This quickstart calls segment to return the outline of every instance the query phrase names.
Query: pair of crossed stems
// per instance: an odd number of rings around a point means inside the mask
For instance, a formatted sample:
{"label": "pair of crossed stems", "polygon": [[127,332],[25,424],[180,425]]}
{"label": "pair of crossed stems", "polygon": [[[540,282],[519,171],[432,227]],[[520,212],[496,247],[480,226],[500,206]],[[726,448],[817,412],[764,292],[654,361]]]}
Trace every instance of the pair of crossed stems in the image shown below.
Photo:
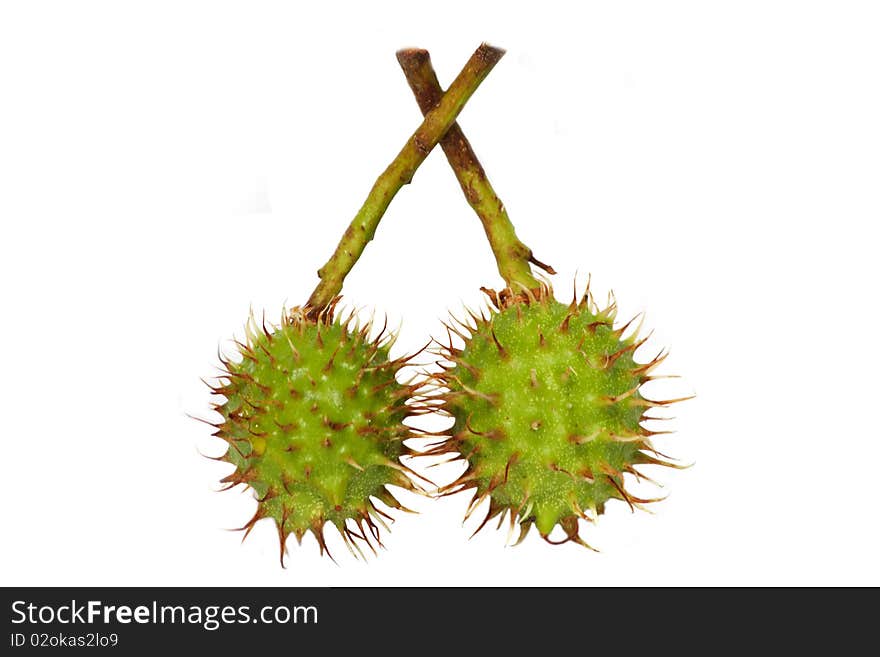
{"label": "pair of crossed stems", "polygon": [[529,248],[518,239],[504,206],[491,185],[470,144],[455,120],[472,94],[505,53],[500,49],[482,43],[444,94],[427,51],[420,49],[403,49],[396,55],[425,119],[395,159],[376,181],[365,202],[345,233],[330,260],[318,272],[320,282],[306,304],[305,313],[313,319],[327,316],[338,298],[345,277],[354,265],[373,236],[381,218],[393,198],[402,186],[410,182],[415,172],[433,148],[439,143],[447,158],[469,203],[480,219],[497,262],[499,271],[509,290],[517,291],[541,288],[541,283],[532,275],[531,264],[555,275],[553,268],[536,259]]}

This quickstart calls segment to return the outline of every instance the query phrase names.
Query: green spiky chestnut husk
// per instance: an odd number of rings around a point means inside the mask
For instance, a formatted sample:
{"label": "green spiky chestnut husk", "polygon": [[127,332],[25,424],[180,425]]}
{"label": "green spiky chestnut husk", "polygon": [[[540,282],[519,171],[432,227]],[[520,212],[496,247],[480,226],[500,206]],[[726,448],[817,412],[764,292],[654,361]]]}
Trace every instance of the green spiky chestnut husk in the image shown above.
{"label": "green spiky chestnut husk", "polygon": [[345,322],[333,318],[332,308],[315,320],[298,307],[284,314],[281,326],[258,325],[252,316],[246,326],[246,341],[235,341],[241,359],[221,359],[225,370],[213,392],[226,398],[214,407],[223,417],[214,435],[228,442],[227,452],[218,459],[233,464],[236,470],[221,480],[229,488],[241,484],[251,488],[258,503],[254,516],[241,528],[246,536],[258,521],[267,517],[276,524],[283,566],[287,536],[293,534],[299,543],[310,530],[317,540],[322,554],[328,551],[323,530],[328,523],[338,530],[349,549],[363,557],[358,542],[381,545],[379,526],[387,528],[388,515],[373,503],[375,498],[391,508],[404,509],[386,486],[415,490],[408,468],[399,461],[411,452],[403,442],[412,435],[403,420],[410,412],[406,402],[420,386],[399,384],[396,376],[408,359],[389,360],[389,350],[394,338],[382,333],[370,340],[371,325],[359,326],[349,317]]}
{"label": "green spiky chestnut husk", "polygon": [[579,535],[579,520],[591,521],[604,512],[608,500],[620,500],[633,508],[654,501],[637,497],[625,489],[624,473],[645,476],[635,469],[639,464],[672,465],[653,449],[649,438],[656,433],[642,427],[648,409],[672,403],[647,400],[639,388],[651,378],[650,371],[666,357],[662,353],[646,364],[636,363],[633,352],[648,338],[622,337],[627,327],[614,328],[615,304],[600,311],[589,293],[567,305],[556,300],[548,285],[538,290],[516,295],[485,290],[494,306],[489,316],[470,313],[473,323],[459,323],[467,332],[446,326],[464,340],[464,348],[453,347],[451,335],[441,354],[449,364],[434,376],[440,407],[455,419],[448,438],[429,449],[428,455],[457,454],[467,461],[467,468],[457,480],[440,490],[445,495],[468,489],[475,490],[468,515],[487,497],[490,509],[477,532],[492,518],[508,514],[512,531],[518,522],[520,543],[533,525],[546,541],[557,524],[565,534],[562,542],[573,541],[590,548]]}

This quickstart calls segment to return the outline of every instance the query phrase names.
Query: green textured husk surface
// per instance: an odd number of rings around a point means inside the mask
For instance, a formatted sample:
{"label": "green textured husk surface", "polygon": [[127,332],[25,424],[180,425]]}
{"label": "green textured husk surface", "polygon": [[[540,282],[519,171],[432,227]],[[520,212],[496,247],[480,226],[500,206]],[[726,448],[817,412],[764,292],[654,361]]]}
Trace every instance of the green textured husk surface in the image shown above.
{"label": "green textured husk surface", "polygon": [[407,400],[417,387],[400,384],[395,376],[406,360],[389,360],[390,339],[369,339],[370,326],[352,328],[352,321],[312,320],[294,312],[277,327],[264,328],[251,319],[246,328],[246,342],[237,342],[240,359],[223,361],[226,370],[214,392],[226,398],[214,408],[224,417],[215,434],[229,444],[221,459],[236,466],[233,473],[221,480],[230,487],[241,483],[252,488],[259,505],[253,518],[242,528],[248,531],[262,518],[272,518],[278,530],[283,558],[284,542],[291,533],[300,541],[307,531],[313,531],[323,552],[327,548],[322,530],[327,522],[337,528],[348,546],[357,548],[357,540],[379,542],[378,528],[385,514],[374,504],[373,497],[392,507],[402,508],[386,487],[390,485],[414,489],[399,458],[410,453],[403,441],[411,435],[403,420],[408,414]]}
{"label": "green textured husk surface", "polygon": [[643,398],[638,388],[648,379],[647,372],[658,360],[643,366],[634,360],[634,352],[641,343],[636,336],[622,337],[623,330],[614,328],[615,306],[599,311],[588,294],[578,303],[564,304],[556,300],[548,288],[535,294],[524,295],[485,316],[471,315],[475,323],[466,325],[464,348],[447,347],[445,355],[451,365],[434,379],[442,386],[442,406],[454,419],[449,439],[437,445],[430,454],[458,453],[468,462],[465,472],[444,490],[449,493],[472,488],[475,492],[472,507],[487,497],[490,501],[487,519],[510,512],[510,523],[519,523],[521,541],[533,524],[545,539],[558,524],[569,539],[583,544],[578,532],[579,519],[591,520],[604,512],[606,502],[615,498],[632,506],[648,502],[625,491],[624,473],[637,474],[636,464],[667,464],[656,457],[649,440],[650,432],[642,426],[646,409],[660,404]]}

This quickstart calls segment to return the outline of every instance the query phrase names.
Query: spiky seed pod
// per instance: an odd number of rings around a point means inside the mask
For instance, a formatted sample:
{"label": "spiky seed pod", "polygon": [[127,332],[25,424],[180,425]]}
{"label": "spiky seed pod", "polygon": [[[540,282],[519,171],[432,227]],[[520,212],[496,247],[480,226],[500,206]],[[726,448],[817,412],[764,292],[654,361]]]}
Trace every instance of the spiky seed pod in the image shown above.
{"label": "spiky seed pod", "polygon": [[617,498],[633,508],[654,500],[642,499],[625,490],[624,473],[639,474],[635,467],[643,463],[675,467],[654,450],[649,439],[655,433],[641,426],[649,409],[676,401],[650,401],[640,393],[640,387],[651,378],[649,372],[664,359],[663,353],[647,364],[635,363],[634,352],[647,338],[623,337],[626,327],[614,328],[615,305],[599,310],[589,293],[567,305],[557,301],[549,287],[519,295],[486,290],[496,309],[487,317],[470,313],[474,323],[461,324],[468,333],[447,326],[466,342],[462,349],[454,348],[451,337],[441,354],[450,364],[433,377],[441,407],[455,419],[450,438],[434,445],[427,454],[459,454],[469,466],[457,480],[440,491],[446,495],[470,488],[476,491],[467,515],[483,500],[489,498],[489,512],[477,532],[492,518],[500,515],[499,526],[508,512],[511,530],[519,523],[519,544],[534,524],[545,541],[558,524],[568,540],[589,547],[579,535],[579,519],[590,520],[603,513],[607,501]]}
{"label": "spiky seed pod", "polygon": [[256,514],[244,525],[245,538],[257,521],[270,517],[277,527],[283,566],[286,540],[292,533],[300,543],[306,532],[312,531],[323,554],[327,549],[324,532],[326,522],[337,528],[349,549],[363,557],[358,541],[365,543],[375,553],[372,542],[381,546],[379,528],[389,516],[374,504],[374,498],[393,508],[403,508],[386,487],[390,485],[416,491],[400,458],[411,453],[403,442],[412,435],[403,421],[410,412],[407,402],[420,385],[402,385],[395,377],[408,358],[389,360],[389,350],[394,338],[382,332],[370,340],[371,325],[358,326],[349,315],[347,322],[332,318],[332,310],[313,321],[299,307],[284,315],[282,325],[267,327],[251,318],[246,326],[246,342],[236,342],[241,359],[236,361],[221,358],[225,370],[213,392],[226,398],[214,407],[223,417],[214,435],[228,442],[228,450],[219,459],[235,465],[235,470],[221,481],[229,488],[241,484],[251,488],[258,502]]}

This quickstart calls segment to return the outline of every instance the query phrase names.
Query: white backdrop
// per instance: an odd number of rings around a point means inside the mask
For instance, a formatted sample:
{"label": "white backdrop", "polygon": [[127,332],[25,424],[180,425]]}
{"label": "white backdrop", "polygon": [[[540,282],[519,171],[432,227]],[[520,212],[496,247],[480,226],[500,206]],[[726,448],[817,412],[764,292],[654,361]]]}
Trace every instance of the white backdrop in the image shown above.
{"label": "white backdrop", "polygon": [[[371,3],[7,2],[0,9],[0,274],[2,278],[2,552],[0,580],[5,585],[383,585],[880,584],[877,463],[877,223],[880,218],[880,10],[871,2],[761,2],[476,3]],[[199,456],[222,449],[188,413],[210,417],[202,377],[214,374],[217,347],[228,349],[252,306],[276,320],[282,303],[300,303],[371,185],[421,120],[393,53],[403,45],[429,48],[442,82],[448,83],[483,39],[509,51],[461,114],[461,122],[526,243],[556,268],[559,296],[590,272],[600,297],[613,288],[624,318],[645,310],[651,349],[671,348],[663,373],[683,375],[667,391],[698,396],[675,409],[677,433],[657,446],[696,467],[657,473],[670,497],[646,515],[614,503],[585,537],[602,552],[547,545],[534,534],[519,548],[504,547],[505,532],[491,529],[468,541],[474,522],[460,525],[467,497],[404,500],[421,512],[396,522],[380,557],[357,563],[337,544],[339,566],[319,556],[315,541],[291,542],[287,570],[280,570],[273,526],[262,522],[243,545],[233,531],[253,513],[250,494],[214,492],[228,468]],[[501,284],[481,230],[438,149],[397,198],[345,287],[346,301],[403,323],[395,355],[418,348],[430,334],[440,337],[447,310],[480,303],[479,286]]]}

